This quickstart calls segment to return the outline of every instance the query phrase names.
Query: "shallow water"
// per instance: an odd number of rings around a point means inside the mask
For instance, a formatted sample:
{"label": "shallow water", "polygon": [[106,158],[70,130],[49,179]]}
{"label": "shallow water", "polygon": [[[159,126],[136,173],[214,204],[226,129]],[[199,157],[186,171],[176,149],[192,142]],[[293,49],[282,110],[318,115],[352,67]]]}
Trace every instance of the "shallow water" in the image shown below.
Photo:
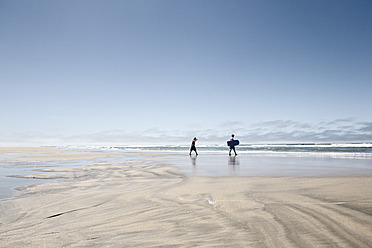
{"label": "shallow water", "polygon": [[308,177],[341,176],[361,176],[372,175],[372,159],[366,159],[341,158],[325,157],[302,157],[290,155],[283,156],[249,155],[245,154],[236,156],[230,156],[219,154],[204,154],[197,156],[194,155],[190,156],[186,155],[175,158],[170,158],[169,162],[180,169],[184,173],[188,176],[236,176],[240,177],[259,176],[269,176],[280,177],[295,176]]}

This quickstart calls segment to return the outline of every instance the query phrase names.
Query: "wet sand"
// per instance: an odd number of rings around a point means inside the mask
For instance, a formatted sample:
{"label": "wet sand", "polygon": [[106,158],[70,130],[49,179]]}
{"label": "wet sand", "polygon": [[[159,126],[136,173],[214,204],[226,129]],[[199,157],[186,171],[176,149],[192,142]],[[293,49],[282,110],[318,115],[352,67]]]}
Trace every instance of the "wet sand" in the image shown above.
{"label": "wet sand", "polygon": [[[162,159],[148,158],[144,152],[134,158],[124,161],[58,168],[48,168],[32,176],[64,177],[68,180],[23,187],[20,191],[21,196],[10,200],[0,201],[0,247],[372,247],[372,176],[346,177],[205,177],[187,177],[176,168],[164,163]],[[21,157],[26,161],[47,161],[63,159],[63,151],[58,150],[58,154],[45,154],[57,152],[44,150],[43,154]],[[68,159],[80,159],[83,153],[85,160],[88,155],[97,156],[97,152],[74,152]],[[113,156],[103,152],[101,156]],[[14,161],[20,158],[10,158]],[[120,156],[134,156],[126,154]]]}

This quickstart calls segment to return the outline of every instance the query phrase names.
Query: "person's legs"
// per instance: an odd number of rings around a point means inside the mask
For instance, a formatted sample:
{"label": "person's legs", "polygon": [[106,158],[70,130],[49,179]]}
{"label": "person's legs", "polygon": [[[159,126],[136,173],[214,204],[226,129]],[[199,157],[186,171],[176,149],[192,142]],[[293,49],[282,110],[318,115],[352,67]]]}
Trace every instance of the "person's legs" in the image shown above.
{"label": "person's legs", "polygon": [[196,155],[198,155],[196,148],[197,147],[192,147],[191,146],[189,155],[191,156],[192,151],[195,151]]}

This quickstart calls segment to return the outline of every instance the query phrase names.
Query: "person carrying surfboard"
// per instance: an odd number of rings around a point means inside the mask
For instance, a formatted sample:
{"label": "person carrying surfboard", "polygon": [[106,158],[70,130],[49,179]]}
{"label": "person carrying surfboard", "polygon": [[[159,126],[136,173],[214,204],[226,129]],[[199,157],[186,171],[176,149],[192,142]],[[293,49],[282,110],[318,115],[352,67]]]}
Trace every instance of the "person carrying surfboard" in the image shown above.
{"label": "person carrying surfboard", "polygon": [[196,148],[196,141],[198,140],[195,136],[191,143],[190,151],[189,155],[191,156],[192,151],[195,151],[196,155],[198,155]]}
{"label": "person carrying surfboard", "polygon": [[229,146],[230,148],[229,152],[229,156],[231,156],[231,151],[233,150],[235,154],[235,156],[239,154],[236,153],[234,142],[234,134],[232,134],[231,137],[230,142],[231,140],[231,145]]}

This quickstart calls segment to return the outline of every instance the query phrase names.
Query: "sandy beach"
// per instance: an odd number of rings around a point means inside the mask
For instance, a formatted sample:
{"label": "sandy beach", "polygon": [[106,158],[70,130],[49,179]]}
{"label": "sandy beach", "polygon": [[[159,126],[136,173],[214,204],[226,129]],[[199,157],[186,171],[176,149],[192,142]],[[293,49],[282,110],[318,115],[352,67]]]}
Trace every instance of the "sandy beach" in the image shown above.
{"label": "sandy beach", "polygon": [[12,155],[4,161],[22,163],[33,162],[86,160],[100,158],[122,157],[128,159],[103,163],[86,163],[80,166],[47,167],[21,177],[38,178],[64,178],[62,180],[21,187],[17,196],[11,199],[0,201],[0,247],[372,247],[372,176],[307,177],[301,176],[281,177],[266,176],[238,177],[228,177],[186,176],[177,168],[168,163],[163,157],[173,155],[162,153],[113,153],[102,151],[50,148],[0,148],[0,155]]}

